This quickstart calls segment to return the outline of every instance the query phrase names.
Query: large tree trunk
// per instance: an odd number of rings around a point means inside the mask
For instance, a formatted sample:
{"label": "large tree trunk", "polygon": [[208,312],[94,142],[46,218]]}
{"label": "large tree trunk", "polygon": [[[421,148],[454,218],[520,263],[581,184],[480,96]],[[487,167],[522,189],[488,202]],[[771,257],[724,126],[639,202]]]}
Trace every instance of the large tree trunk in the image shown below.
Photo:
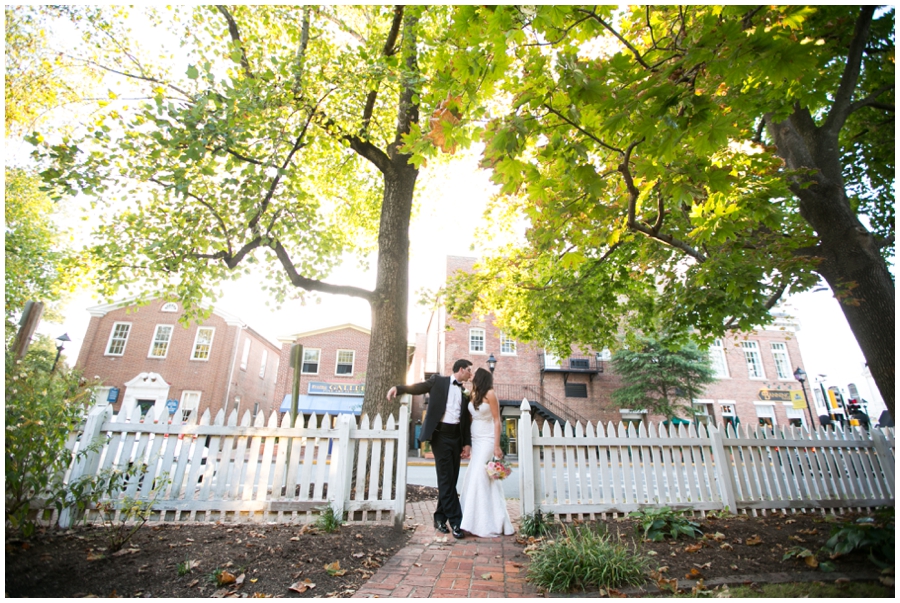
{"label": "large tree trunk", "polygon": [[800,214],[815,230],[820,241],[812,255],[817,260],[816,270],[829,284],[842,309],[889,411],[894,416],[895,355],[894,338],[894,319],[895,291],[894,284],[875,238],[858,219],[848,201],[842,175],[837,134],[816,126],[808,112],[798,108],[789,119],[779,123],[768,122],[768,128],[789,170],[805,169],[814,170],[811,174],[792,177],[792,189],[799,199]]}
{"label": "large tree trunk", "polygon": [[407,362],[409,239],[409,222],[414,189],[418,172],[408,161],[408,156],[396,155],[392,161],[392,168],[385,173],[385,184],[379,234],[379,249],[376,286],[372,303],[372,324],[363,412],[370,415],[379,414],[385,417],[399,408],[398,398],[391,402],[386,401],[386,393],[392,386],[406,383]]}

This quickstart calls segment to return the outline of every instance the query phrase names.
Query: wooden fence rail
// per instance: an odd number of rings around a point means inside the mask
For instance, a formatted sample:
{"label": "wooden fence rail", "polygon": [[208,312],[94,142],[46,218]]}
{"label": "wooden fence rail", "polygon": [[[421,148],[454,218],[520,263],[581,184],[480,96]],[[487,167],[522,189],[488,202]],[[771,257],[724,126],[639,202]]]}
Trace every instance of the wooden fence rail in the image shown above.
{"label": "wooden fence rail", "polygon": [[820,428],[813,432],[793,428],[721,430],[714,426],[629,425],[576,425],[545,422],[541,430],[532,419],[529,401],[522,400],[519,424],[519,467],[522,514],[532,514],[536,509],[571,518],[594,518],[598,515],[626,513],[649,507],[665,507],[703,512],[722,509],[754,513],[770,510],[859,508],[894,505],[894,430],[890,428],[867,431]]}
{"label": "wooden fence rail", "polygon": [[[293,426],[287,414],[280,420],[274,411],[267,420],[259,413],[253,422],[248,410],[239,421],[235,411],[227,419],[221,410],[212,421],[208,410],[195,422],[182,425],[153,421],[156,416],[168,417],[168,413],[149,412],[142,418],[137,408],[130,418],[113,414],[109,405],[94,407],[89,413],[78,445],[84,449],[68,472],[67,481],[109,470],[125,470],[137,464],[140,469],[109,502],[119,503],[127,498],[151,503],[151,521],[311,522],[328,506],[351,522],[391,522],[400,527],[405,514],[409,397],[403,396],[398,419],[391,415],[384,423],[380,417],[341,415],[299,416]],[[66,528],[77,519],[72,506],[62,511],[57,521]],[[88,511],[87,522],[97,518],[97,508]]]}

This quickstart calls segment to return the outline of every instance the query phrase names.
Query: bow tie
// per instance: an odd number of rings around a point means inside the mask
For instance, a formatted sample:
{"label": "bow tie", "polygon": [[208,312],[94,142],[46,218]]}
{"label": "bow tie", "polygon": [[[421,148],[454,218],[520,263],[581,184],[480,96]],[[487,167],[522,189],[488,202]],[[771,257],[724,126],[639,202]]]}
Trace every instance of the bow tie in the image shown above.
{"label": "bow tie", "polygon": [[457,387],[463,388],[463,384],[457,381],[458,380],[453,380],[452,383],[452,385],[459,386]]}

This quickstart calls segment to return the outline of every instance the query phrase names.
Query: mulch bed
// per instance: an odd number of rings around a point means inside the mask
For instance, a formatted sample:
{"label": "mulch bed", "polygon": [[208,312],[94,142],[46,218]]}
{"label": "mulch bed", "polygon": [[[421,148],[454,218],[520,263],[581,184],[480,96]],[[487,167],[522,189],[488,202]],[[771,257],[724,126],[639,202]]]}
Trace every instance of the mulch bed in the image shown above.
{"label": "mulch bed", "polygon": [[[235,524],[147,524],[137,532],[118,555],[105,555],[105,529],[89,526],[66,530],[46,530],[27,541],[12,539],[6,540],[5,593],[7,597],[212,597],[351,597],[379,567],[406,544],[412,534],[410,530],[395,531],[392,526],[345,525],[332,534],[297,525]],[[436,498],[436,488],[408,485],[408,502]],[[217,579],[230,580],[233,576],[234,582],[223,584]]]}
{"label": "mulch bed", "polygon": [[[28,541],[6,538],[5,594],[9,597],[218,597],[351,597],[384,562],[406,545],[412,533],[409,529],[395,531],[392,526],[346,525],[331,534],[296,525],[226,524],[166,524],[141,527],[120,555],[105,555],[104,528],[82,527],[70,530],[45,530]],[[857,515],[779,514],[758,517],[742,516],[696,518],[706,537],[641,543],[637,520],[626,518],[602,522],[610,535],[627,544],[636,543],[637,550],[651,560],[648,586],[671,590],[672,580],[679,580],[678,588],[701,579],[711,584],[728,578],[732,584],[750,581],[745,577],[776,573],[807,582],[811,572],[817,572],[826,583],[838,575],[878,577],[878,569],[860,552],[834,559],[835,573],[819,572],[798,558],[782,559],[791,547],[803,547],[817,554],[820,562],[828,559],[820,553],[835,521],[851,521]],[[408,485],[408,502],[436,499],[436,488]],[[215,577],[226,572],[236,579],[232,584],[220,584]]]}

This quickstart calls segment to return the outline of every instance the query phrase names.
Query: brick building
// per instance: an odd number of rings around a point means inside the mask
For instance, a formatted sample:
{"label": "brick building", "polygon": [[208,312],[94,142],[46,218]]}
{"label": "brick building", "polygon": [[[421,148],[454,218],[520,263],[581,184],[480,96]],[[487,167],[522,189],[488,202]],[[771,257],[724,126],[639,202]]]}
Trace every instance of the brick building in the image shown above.
{"label": "brick building", "polygon": [[294,372],[290,362],[291,349],[295,344],[303,346],[303,353],[299,384],[298,411],[304,415],[329,413],[334,414],[360,414],[365,390],[365,380],[370,338],[370,330],[351,324],[346,324],[280,337],[280,361],[275,390],[281,413],[291,411],[293,378]]}
{"label": "brick building", "polygon": [[[535,406],[537,415],[544,418],[586,422],[661,421],[666,417],[647,416],[641,409],[619,410],[611,401],[611,394],[621,383],[612,371],[609,350],[574,349],[568,358],[557,358],[539,346],[509,339],[493,324],[492,317],[473,317],[467,322],[454,321],[441,309],[435,312],[418,348],[422,361],[413,364],[415,371],[410,380],[418,381],[434,373],[449,374],[456,358],[468,358],[478,367],[489,368],[489,360],[495,360],[494,382],[506,421],[506,431],[514,445],[518,407],[524,397]],[[781,425],[810,423],[799,383],[793,377],[794,368],[803,364],[795,334],[799,324],[785,315],[780,315],[773,326],[746,334],[731,334],[717,342],[709,352],[719,380],[707,387],[702,397],[694,401],[695,410],[705,416],[700,419],[720,424],[728,419],[746,425],[768,424]],[[475,258],[449,256],[446,267],[448,276],[458,270],[472,270]],[[797,397],[802,409],[793,408]]]}
{"label": "brick building", "polygon": [[208,408],[214,417],[219,409],[237,410],[240,417],[245,410],[268,413],[277,408],[275,385],[280,349],[236,317],[213,308],[211,316],[200,324],[192,323],[186,327],[178,322],[183,310],[179,303],[159,299],[142,306],[129,305],[129,300],[88,308],[91,318],[76,365],[88,378],[95,377],[103,383],[94,397],[98,402],[110,401],[117,412],[123,410],[129,413],[138,405],[145,412],[158,402],[178,401],[177,413],[186,421],[191,411],[201,414]]}

